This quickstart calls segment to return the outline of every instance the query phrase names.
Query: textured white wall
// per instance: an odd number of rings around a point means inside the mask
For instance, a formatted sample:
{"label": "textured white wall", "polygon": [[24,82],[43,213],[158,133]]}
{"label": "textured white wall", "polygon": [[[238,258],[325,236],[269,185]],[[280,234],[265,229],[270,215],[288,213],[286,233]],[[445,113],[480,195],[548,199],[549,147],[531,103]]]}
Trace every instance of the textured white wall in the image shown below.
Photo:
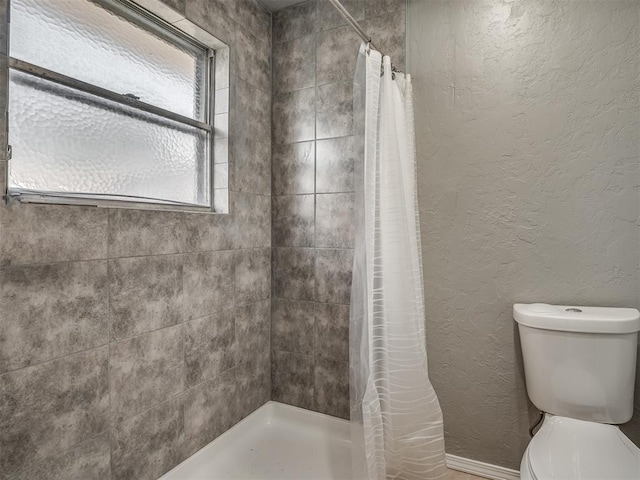
{"label": "textured white wall", "polygon": [[[637,307],[639,302],[638,167],[640,142],[640,4],[638,0],[563,1],[535,0],[409,0],[408,31],[408,69],[414,79],[419,167],[419,184],[427,305],[430,372],[444,410],[448,452],[516,469],[529,438],[527,430],[534,415],[526,396],[518,338],[510,310],[514,301],[604,305]],[[640,406],[637,394],[635,424],[624,429],[640,444]]]}

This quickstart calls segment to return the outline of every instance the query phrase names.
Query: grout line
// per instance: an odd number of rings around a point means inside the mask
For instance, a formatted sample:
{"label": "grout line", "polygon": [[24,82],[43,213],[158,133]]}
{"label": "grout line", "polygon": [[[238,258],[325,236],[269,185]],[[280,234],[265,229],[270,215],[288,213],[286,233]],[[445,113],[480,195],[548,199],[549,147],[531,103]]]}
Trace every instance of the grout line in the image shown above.
{"label": "grout line", "polygon": [[316,304],[332,305],[339,306],[343,306],[345,305],[339,304],[327,303],[323,302],[319,302],[312,300],[295,300],[288,298],[274,298],[273,300],[277,302],[283,301],[302,303],[315,305]]}
{"label": "grout line", "polygon": [[325,247],[303,246],[274,246],[273,249],[280,249],[284,250],[291,249],[297,249],[305,251],[313,250],[330,251],[353,251],[355,247]]}
{"label": "grout line", "polygon": [[[284,96],[288,94],[300,92],[306,90],[310,90],[315,88],[315,83],[314,84],[314,85],[295,88],[289,88],[285,90],[280,90],[274,91],[274,97],[277,96]],[[315,77],[315,70],[314,72],[314,77]],[[315,78],[314,78],[314,82],[315,82]]]}
{"label": "grout line", "polygon": [[284,249],[291,249],[298,248],[308,250],[319,250],[323,251],[334,250],[354,250],[354,247],[340,247],[324,246],[302,245],[280,245],[276,244],[273,248]]}
{"label": "grout line", "polygon": [[[111,363],[111,299],[110,295],[111,291],[111,261],[107,259],[107,283],[106,287],[107,291],[107,326],[108,330],[107,335],[108,344],[107,359],[107,377],[108,399],[108,431],[109,453],[109,465],[110,469],[109,473],[111,479],[112,478],[114,469],[113,460],[112,435],[113,435],[111,417],[112,419],[112,400],[111,377],[110,371]],[[107,239],[109,238],[110,230],[111,226],[110,222],[111,218],[111,209],[107,209]],[[110,255],[110,241],[107,240],[107,256],[109,259]]]}
{"label": "grout line", "polygon": [[230,372],[232,370],[238,366],[235,363],[234,365],[220,372],[215,375],[187,388],[185,388],[179,392],[174,394],[162,401],[154,404],[144,409],[126,417],[116,422],[111,422],[112,427],[118,426],[161,406],[164,406],[193,390],[207,383],[211,383],[219,377]]}
{"label": "grout line", "polygon": [[[355,136],[353,133],[348,135],[341,135],[328,137],[324,137],[319,139],[312,138],[312,139],[292,141],[293,142],[279,143],[274,143],[274,145],[279,146],[297,145],[298,144],[322,141],[326,141],[333,140],[350,138]],[[314,88],[313,86],[309,88]]]}
{"label": "grout line", "polygon": [[107,348],[109,344],[107,343],[103,343],[99,345],[93,346],[88,348],[77,351],[72,352],[59,356],[55,357],[42,361],[23,366],[19,368],[7,371],[0,374],[0,378],[4,377],[4,376],[13,374],[20,371],[29,369],[29,368],[41,366],[52,362],[62,360],[72,356],[78,355],[90,352],[104,348]]}
{"label": "grout line", "polygon": [[271,27],[270,31],[271,37],[271,59],[270,63],[271,69],[271,88],[270,111],[270,136],[269,140],[271,159],[270,179],[271,193],[271,223],[270,227],[271,233],[271,237],[269,267],[269,305],[268,322],[269,332],[267,354],[268,354],[269,382],[269,388],[268,399],[273,401],[273,364],[271,352],[273,341],[273,317],[272,313],[273,305],[273,296],[274,274],[275,269],[273,265],[274,256],[273,252],[275,243],[274,241],[273,200],[274,172],[273,168],[274,162],[273,119],[274,111],[273,106],[276,93],[274,86],[275,70],[275,54],[276,44],[274,34],[274,16],[271,12]]}
{"label": "grout line", "polygon": [[110,422],[112,428],[123,424],[156,408],[163,406],[175,400],[179,397],[187,392],[187,390],[184,390],[172,395],[168,398],[164,400],[133,414],[122,419],[114,422],[112,418]]}
{"label": "grout line", "polygon": [[[89,352],[121,343],[125,342],[144,335],[157,332],[182,325],[186,323],[203,319],[221,314],[227,313],[227,311],[252,305],[265,302],[270,299],[266,297],[261,299],[234,307],[233,306],[220,309],[210,314],[202,316],[187,319],[171,325],[164,326],[159,328],[138,333],[131,336],[125,337],[111,341],[110,329],[108,339],[109,343],[103,343],[80,350],[68,353],[31,364],[27,365],[1,373],[0,377],[33,367],[40,366],[52,362],[61,360],[76,355]],[[109,349],[109,361],[111,354]]]}
{"label": "grout line", "polygon": [[288,350],[280,348],[275,348],[271,350],[275,352],[280,352],[294,355],[298,355],[315,359],[326,360],[336,362],[349,364],[349,359],[340,359],[332,357],[328,357],[324,356],[305,353],[292,350]]}
{"label": "grout line", "polygon": [[[16,263],[4,266],[0,266],[0,272],[29,267],[40,267],[57,265],[72,264],[89,263],[108,262],[111,260],[115,260],[141,258],[177,256],[181,255],[186,256],[207,253],[213,253],[234,252],[242,250],[257,250],[271,248],[268,246],[252,246],[244,247],[239,247],[220,249],[192,250],[164,253],[143,254],[131,255],[126,255],[110,257],[109,256],[97,258],[84,259],[64,260],[51,261],[28,263]],[[271,195],[265,198],[272,198]]]}
{"label": "grout line", "polygon": [[0,266],[0,271],[5,271],[16,270],[21,268],[34,267],[38,267],[53,266],[70,264],[89,263],[108,262],[110,259],[107,257],[103,257],[99,258],[70,260],[57,261],[45,262],[23,263],[14,263],[4,266]]}
{"label": "grout line", "polygon": [[323,305],[330,305],[347,307],[351,305],[348,303],[323,302],[322,301],[312,300],[305,300],[287,297],[274,297],[273,300],[278,301],[284,300],[289,301],[302,302],[307,303],[311,303]]}
{"label": "grout line", "polygon": [[355,191],[344,191],[326,192],[322,192],[297,193],[292,193],[273,195],[272,198],[286,197],[299,196],[324,195],[343,194],[355,194]]}
{"label": "grout line", "polygon": [[[314,83],[315,87],[314,94],[314,143],[313,147],[314,151],[314,207],[313,242],[317,253],[317,210],[318,206],[317,177],[318,155],[317,149],[318,133],[318,77],[317,73],[318,67],[318,32],[316,28],[315,34],[314,47]],[[312,394],[310,400],[311,407],[316,409],[315,370],[315,356],[314,357],[312,371],[310,382]],[[317,256],[314,251],[313,262],[313,289],[314,297],[317,297],[317,283],[316,278]],[[317,19],[318,15],[318,3],[316,2],[314,9],[314,25],[318,25]],[[312,354],[315,355],[315,340],[312,345]],[[314,313],[314,333],[315,331],[315,311]]]}
{"label": "grout line", "polygon": [[[181,394],[186,391],[185,386],[187,371],[186,346],[186,330],[185,325],[188,320],[186,318],[181,324],[181,329],[180,334],[181,338],[182,350],[181,381]],[[184,444],[186,443],[185,436],[185,419],[184,402],[180,402],[179,426],[178,430],[179,438],[181,433],[182,440],[180,442],[181,448],[184,448]],[[184,313],[184,304],[183,304],[185,296],[184,280],[185,276],[185,263],[183,262],[181,266],[182,270],[181,279],[181,296],[182,310]],[[235,270],[235,253],[232,261]],[[229,179],[227,176],[227,185],[229,188]],[[234,283],[234,289],[235,287],[235,281]]]}

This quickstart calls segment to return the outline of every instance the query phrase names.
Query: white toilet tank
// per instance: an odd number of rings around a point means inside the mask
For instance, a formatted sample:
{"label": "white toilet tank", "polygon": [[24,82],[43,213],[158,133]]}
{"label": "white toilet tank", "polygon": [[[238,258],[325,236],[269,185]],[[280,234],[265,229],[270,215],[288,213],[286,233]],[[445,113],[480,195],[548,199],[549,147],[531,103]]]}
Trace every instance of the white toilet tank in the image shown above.
{"label": "white toilet tank", "polygon": [[637,338],[640,327],[640,313],[637,309],[620,308],[561,306],[544,304],[516,304],[513,308],[513,315],[519,327],[528,396],[537,408],[548,413],[588,421],[615,424],[625,423],[632,418],[637,349]]}

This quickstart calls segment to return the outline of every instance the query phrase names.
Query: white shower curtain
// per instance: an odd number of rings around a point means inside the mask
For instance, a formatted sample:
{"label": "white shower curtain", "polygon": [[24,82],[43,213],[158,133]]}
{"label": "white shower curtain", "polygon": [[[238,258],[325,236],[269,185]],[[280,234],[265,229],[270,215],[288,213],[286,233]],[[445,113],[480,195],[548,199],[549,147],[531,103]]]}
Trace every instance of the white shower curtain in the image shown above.
{"label": "white shower curtain", "polygon": [[421,248],[417,203],[412,95],[410,76],[392,72],[390,60],[363,44],[360,49],[354,87],[354,108],[357,145],[360,149],[356,170],[356,238],[351,303],[350,334],[350,376],[352,435],[354,478],[372,480],[394,479],[425,480],[446,478],[442,415],[438,400],[428,377],[426,349]]}

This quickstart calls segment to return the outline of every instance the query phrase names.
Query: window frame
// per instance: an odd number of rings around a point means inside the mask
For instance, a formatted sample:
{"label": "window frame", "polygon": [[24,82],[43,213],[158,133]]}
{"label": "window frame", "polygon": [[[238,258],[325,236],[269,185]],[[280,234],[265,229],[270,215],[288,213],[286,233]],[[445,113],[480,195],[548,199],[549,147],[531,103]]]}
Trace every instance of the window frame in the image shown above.
{"label": "window frame", "polygon": [[[144,102],[131,95],[118,93],[47,69],[10,56],[11,0],[7,4],[5,56],[7,60],[5,68],[6,81],[5,132],[7,145],[3,196],[7,204],[13,201],[24,203],[71,205],[79,205],[96,207],[210,213],[228,213],[228,211],[216,212],[214,200],[214,148],[215,138],[216,48],[206,44],[183,31],[168,21],[132,0],[105,0],[105,3],[113,5],[119,13],[132,23],[140,25],[151,34],[156,33],[177,42],[185,42],[203,51],[205,59],[203,82],[203,88],[205,97],[203,119],[199,120]],[[12,154],[12,147],[9,143],[9,117],[8,110],[10,89],[9,74],[11,69],[94,96],[98,99],[113,102],[206,132],[206,165],[208,172],[208,205],[200,205],[152,199],[124,200],[122,195],[115,195],[110,199],[107,194],[48,192],[10,192],[10,165]],[[200,36],[210,37],[204,30]]]}

